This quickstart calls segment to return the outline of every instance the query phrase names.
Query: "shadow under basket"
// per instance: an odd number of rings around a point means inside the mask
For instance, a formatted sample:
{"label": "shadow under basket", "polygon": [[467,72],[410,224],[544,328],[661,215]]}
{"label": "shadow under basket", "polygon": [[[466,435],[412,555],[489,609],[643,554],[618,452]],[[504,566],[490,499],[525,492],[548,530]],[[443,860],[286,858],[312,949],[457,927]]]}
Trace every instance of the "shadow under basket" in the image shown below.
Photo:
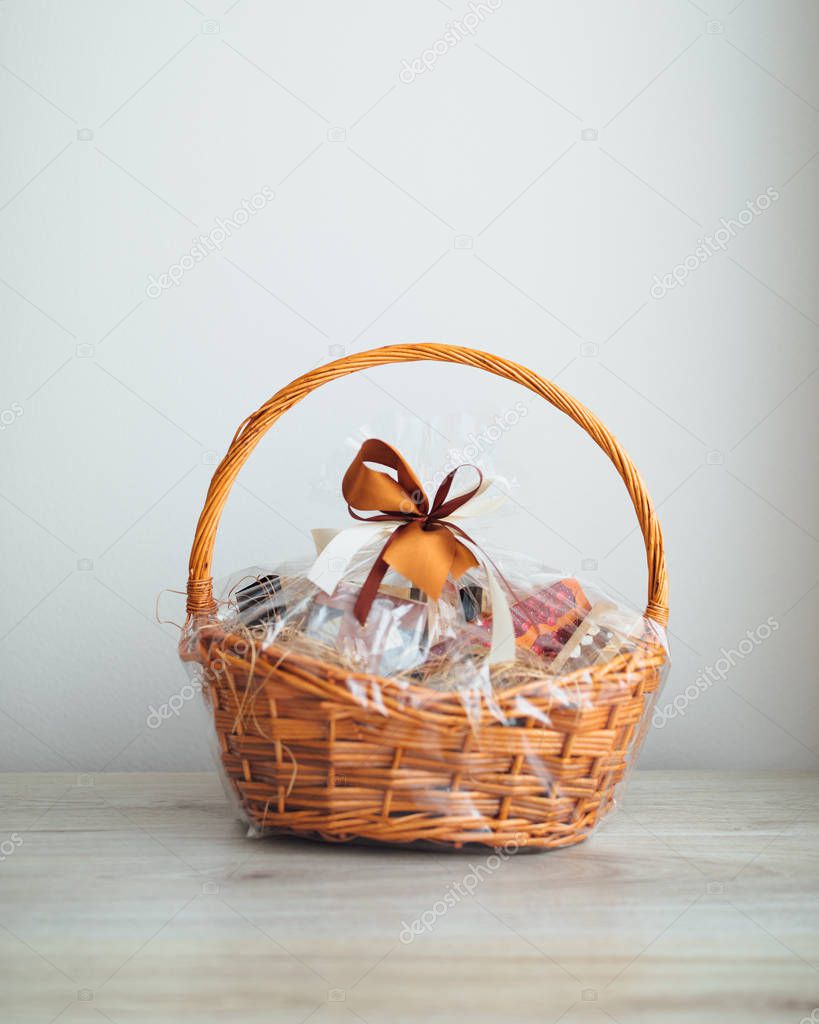
{"label": "shadow under basket", "polygon": [[[510,361],[469,349],[421,344],[393,346],[348,356],[295,380],[244,422],[215,473],[194,540],[188,588],[189,621],[179,649],[183,660],[201,665],[204,692],[211,705],[223,771],[248,822],[259,832],[297,835],[335,842],[357,841],[456,848],[473,845],[513,850],[564,847],[583,841],[610,807],[648,725],[668,654],[662,644],[650,637],[604,663],[563,676],[548,676],[494,691],[495,711],[484,702],[468,711],[459,693],[358,673],[275,644],[265,645],[217,617],[209,568],[220,515],[233,481],[257,442],[282,413],[324,382],[380,364],[428,359],[474,366],[524,384],[576,420],[611,457],[632,498],[648,553],[649,597],[646,616],[665,625],[667,584],[660,527],[640,476],[618,442],[591,413],[555,385]],[[379,700],[361,696],[379,692]]]}

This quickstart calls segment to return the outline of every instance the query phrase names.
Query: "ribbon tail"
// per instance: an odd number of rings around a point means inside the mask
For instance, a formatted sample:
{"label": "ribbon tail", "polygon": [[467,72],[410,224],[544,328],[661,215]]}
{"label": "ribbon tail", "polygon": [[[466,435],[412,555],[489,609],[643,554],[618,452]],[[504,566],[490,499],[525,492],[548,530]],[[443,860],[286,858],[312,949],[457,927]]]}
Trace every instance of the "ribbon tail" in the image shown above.
{"label": "ribbon tail", "polygon": [[383,550],[376,559],[365,581],[360,590],[353,610],[356,618],[360,625],[365,625],[368,616],[374,599],[389,567],[388,563],[383,559]]}
{"label": "ribbon tail", "polygon": [[380,554],[389,566],[434,600],[439,600],[444,585],[458,553],[459,542],[450,529],[435,522],[425,528],[417,518],[398,527]]}
{"label": "ribbon tail", "polygon": [[508,602],[497,578],[488,560],[481,559],[486,574],[492,612],[492,635],[490,651],[487,660],[490,665],[513,661],[516,657],[516,638],[511,614]]}
{"label": "ribbon tail", "polygon": [[382,548],[372,566],[364,583],[361,588],[354,607],[354,615],[361,626],[365,624],[373,602],[386,573],[390,568],[394,568],[386,556],[396,542],[405,539],[405,535],[412,524],[405,524],[395,529]]}

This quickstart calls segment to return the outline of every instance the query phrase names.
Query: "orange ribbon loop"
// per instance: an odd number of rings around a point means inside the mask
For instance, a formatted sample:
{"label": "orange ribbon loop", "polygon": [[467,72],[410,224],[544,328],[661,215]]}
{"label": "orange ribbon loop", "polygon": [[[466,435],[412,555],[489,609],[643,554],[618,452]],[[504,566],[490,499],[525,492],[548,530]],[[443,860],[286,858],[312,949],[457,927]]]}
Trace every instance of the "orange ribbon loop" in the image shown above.
{"label": "orange ribbon loop", "polygon": [[[459,538],[475,543],[460,527],[444,520],[477,494],[483,482],[481,471],[475,466],[459,466],[446,476],[437,490],[431,505],[418,478],[401,455],[387,443],[377,439],[369,439],[364,442],[344,476],[341,488],[351,516],[357,520],[368,522],[394,521],[399,524],[378,555],[359,594],[354,611],[359,623],[364,624],[378,589],[388,569],[392,568],[433,599],[439,599],[448,576],[457,580],[463,573],[479,564],[474,554]],[[479,481],[472,490],[450,498],[449,493],[457,473],[464,468],[476,469]],[[395,471],[395,478],[382,470],[370,468],[367,462]],[[371,516],[361,516],[354,509],[379,513]]]}

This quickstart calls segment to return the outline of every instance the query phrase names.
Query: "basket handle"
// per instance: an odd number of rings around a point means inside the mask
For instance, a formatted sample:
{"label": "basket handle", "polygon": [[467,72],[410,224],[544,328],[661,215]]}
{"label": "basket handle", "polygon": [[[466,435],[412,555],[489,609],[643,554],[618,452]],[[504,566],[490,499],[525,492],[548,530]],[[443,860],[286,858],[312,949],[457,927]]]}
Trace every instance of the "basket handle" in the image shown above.
{"label": "basket handle", "polygon": [[287,411],[321,385],[358,371],[385,364],[429,360],[470,366],[490,372],[525,386],[545,399],[580,425],[610,458],[626,486],[635,509],[646,547],[648,572],[648,599],[646,615],[664,625],[668,617],[667,600],[668,586],[662,533],[653,505],[642,480],[633,463],[615,438],[595,415],[555,384],[507,359],[469,348],[429,343],[417,343],[389,346],[348,355],[302,375],[274,395],[240,425],[225,456],[215,470],[197,526],[190,556],[186,606],[191,614],[210,612],[215,606],[212,591],[211,564],[216,535],[222,511],[237,475],[262,436]]}

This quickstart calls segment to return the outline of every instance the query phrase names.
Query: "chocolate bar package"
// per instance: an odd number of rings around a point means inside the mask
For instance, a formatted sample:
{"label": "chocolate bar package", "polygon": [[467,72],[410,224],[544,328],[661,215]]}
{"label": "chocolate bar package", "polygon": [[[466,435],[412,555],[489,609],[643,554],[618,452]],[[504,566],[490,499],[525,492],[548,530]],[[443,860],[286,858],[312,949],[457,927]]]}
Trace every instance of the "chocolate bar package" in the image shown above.
{"label": "chocolate bar package", "polygon": [[642,616],[622,609],[610,601],[601,599],[595,602],[589,612],[552,661],[552,670],[570,672],[606,662],[635,642],[644,633]]}
{"label": "chocolate bar package", "polygon": [[513,604],[511,610],[517,646],[541,655],[546,661],[554,658],[566,644],[585,617],[591,606],[578,581],[572,577],[559,581],[536,593]]}
{"label": "chocolate bar package", "polygon": [[[565,646],[591,609],[591,605],[578,581],[573,578],[565,578],[539,589],[532,594],[517,599],[510,607],[516,647],[541,656],[545,662],[550,662]],[[482,621],[487,629],[491,627],[491,614]]]}

